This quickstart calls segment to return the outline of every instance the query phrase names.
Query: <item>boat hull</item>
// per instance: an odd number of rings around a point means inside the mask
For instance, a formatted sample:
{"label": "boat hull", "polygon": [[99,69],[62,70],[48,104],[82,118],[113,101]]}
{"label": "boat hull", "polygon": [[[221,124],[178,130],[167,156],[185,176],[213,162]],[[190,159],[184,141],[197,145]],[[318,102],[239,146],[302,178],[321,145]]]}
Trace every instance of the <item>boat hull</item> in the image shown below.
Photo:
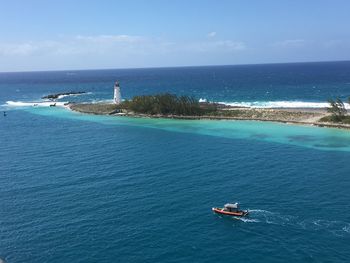
{"label": "boat hull", "polygon": [[233,216],[243,217],[248,215],[250,213],[247,211],[238,211],[234,212],[226,211],[221,208],[212,208],[212,211],[218,214],[224,215]]}

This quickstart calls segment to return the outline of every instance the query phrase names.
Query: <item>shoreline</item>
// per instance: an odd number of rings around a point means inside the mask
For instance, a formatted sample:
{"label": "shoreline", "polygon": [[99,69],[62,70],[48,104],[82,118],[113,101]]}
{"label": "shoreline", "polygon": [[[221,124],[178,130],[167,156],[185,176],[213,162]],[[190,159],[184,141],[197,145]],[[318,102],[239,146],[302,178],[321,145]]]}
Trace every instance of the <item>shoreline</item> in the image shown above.
{"label": "shoreline", "polygon": [[311,108],[313,109],[305,108],[251,108],[227,107],[222,113],[229,112],[229,114],[235,113],[239,116],[211,115],[192,116],[178,115],[167,115],[159,114],[155,115],[147,114],[142,114],[131,112],[116,112],[116,105],[112,104],[91,104],[83,103],[81,104],[71,103],[66,106],[69,110],[85,114],[98,115],[106,115],[119,117],[144,118],[151,118],[156,119],[161,118],[168,119],[191,120],[230,120],[259,121],[281,123],[293,125],[313,126],[329,128],[334,128],[346,130],[350,130],[350,125],[339,123],[319,122],[318,120],[325,116],[329,115],[325,108]]}

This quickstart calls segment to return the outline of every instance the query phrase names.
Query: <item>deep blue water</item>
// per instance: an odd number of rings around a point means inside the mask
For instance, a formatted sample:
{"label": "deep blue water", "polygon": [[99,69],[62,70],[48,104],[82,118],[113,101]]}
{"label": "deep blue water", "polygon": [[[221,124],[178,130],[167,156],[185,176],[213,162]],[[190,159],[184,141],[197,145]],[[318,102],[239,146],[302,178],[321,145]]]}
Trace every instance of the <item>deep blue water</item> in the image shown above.
{"label": "deep blue water", "polygon": [[302,63],[230,66],[174,68],[142,69],[108,70],[43,72],[29,73],[0,73],[0,103],[10,100],[25,100],[36,99],[49,93],[68,91],[88,91],[93,93],[80,99],[87,100],[111,99],[113,95],[113,85],[115,81],[120,80],[123,98],[130,98],[135,95],[146,94],[152,94],[162,92],[170,92],[178,94],[192,95],[198,98],[204,98],[212,101],[233,102],[247,102],[292,101],[315,102],[325,102],[330,98],[338,97],[345,99],[350,95],[350,62],[325,62],[321,63]]}
{"label": "deep blue water", "polygon": [[[245,262],[348,262],[350,247],[350,132],[332,129],[243,121],[192,121],[137,119],[83,115],[58,108],[13,107],[6,105],[6,101],[33,102],[48,93],[75,90],[84,90],[92,93],[61,100],[105,100],[111,98],[113,82],[117,79],[121,82],[123,97],[129,97],[141,93],[146,94],[163,91],[192,95],[218,101],[288,101],[323,102],[329,97],[346,97],[350,95],[350,62],[322,63],[187,68],[63,72],[17,73],[0,74],[0,103],[9,115],[0,119],[0,257],[9,262],[229,262],[241,260]],[[245,221],[216,216],[211,211],[211,207],[238,200],[243,207],[251,209],[251,215]]]}

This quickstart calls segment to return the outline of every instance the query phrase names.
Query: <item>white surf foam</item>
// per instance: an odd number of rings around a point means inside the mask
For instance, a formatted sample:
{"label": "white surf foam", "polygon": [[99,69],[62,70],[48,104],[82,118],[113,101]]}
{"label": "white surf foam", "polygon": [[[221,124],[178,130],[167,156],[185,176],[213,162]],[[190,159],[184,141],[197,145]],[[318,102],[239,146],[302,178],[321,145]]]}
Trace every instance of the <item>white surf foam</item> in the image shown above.
{"label": "white surf foam", "polygon": [[2,106],[15,107],[50,107],[50,105],[54,105],[60,107],[65,107],[65,104],[68,102],[56,102],[48,101],[32,102],[14,101],[8,101]]}
{"label": "white surf foam", "polygon": [[[92,100],[91,103],[113,103],[114,102],[113,99],[109,99],[99,100],[94,99],[96,100]],[[122,101],[124,101],[123,99]]]}
{"label": "white surf foam", "polygon": [[[295,101],[258,101],[254,102],[219,102],[226,105],[231,106],[242,107],[263,108],[324,108],[329,107],[329,103],[327,102],[315,102]],[[344,105],[346,109],[350,109],[350,105],[348,103],[344,103]]]}
{"label": "white surf foam", "polygon": [[[261,108],[324,108],[329,107],[329,103],[327,102],[319,102],[297,101],[255,101],[251,102],[243,101],[236,101],[232,102],[223,101],[219,102],[217,102],[228,106],[236,107],[240,107]],[[344,103],[344,105],[346,109],[350,109],[350,104],[346,103]],[[199,102],[204,102],[208,101],[204,98],[200,98]]]}
{"label": "white surf foam", "polygon": [[72,96],[74,95],[60,95],[56,98],[59,99],[61,99],[65,97]]}
{"label": "white surf foam", "polygon": [[68,94],[60,95],[56,98],[59,99],[61,99],[65,97],[73,97],[85,95],[90,95],[93,93],[91,92],[87,92],[85,93],[72,94]]}

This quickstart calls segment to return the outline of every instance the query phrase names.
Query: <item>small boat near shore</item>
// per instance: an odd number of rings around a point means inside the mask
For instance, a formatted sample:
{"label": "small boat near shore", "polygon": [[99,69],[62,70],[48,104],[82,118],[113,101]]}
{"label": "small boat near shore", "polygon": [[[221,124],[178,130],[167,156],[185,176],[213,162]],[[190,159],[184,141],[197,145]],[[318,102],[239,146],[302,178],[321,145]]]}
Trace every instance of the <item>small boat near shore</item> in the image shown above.
{"label": "small boat near shore", "polygon": [[250,211],[246,210],[240,210],[239,208],[239,204],[237,203],[233,203],[235,204],[227,203],[229,204],[225,204],[223,208],[219,208],[215,207],[212,208],[212,211],[218,214],[233,216],[243,217],[248,215]]}

